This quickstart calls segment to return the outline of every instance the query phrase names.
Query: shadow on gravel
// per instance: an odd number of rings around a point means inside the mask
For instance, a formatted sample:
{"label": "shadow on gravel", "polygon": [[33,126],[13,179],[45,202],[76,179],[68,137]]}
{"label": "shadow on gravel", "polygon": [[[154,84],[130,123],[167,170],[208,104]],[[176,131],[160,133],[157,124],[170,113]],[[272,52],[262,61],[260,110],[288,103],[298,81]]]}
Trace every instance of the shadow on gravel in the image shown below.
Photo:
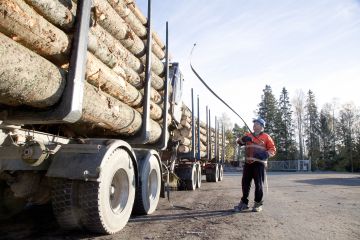
{"label": "shadow on gravel", "polygon": [[[228,215],[238,214],[237,212],[233,212],[233,209],[228,209],[224,210],[204,211],[185,212],[179,213],[178,214],[170,213],[167,215],[155,215],[139,216],[133,217],[128,221],[131,222],[146,222],[157,221],[161,220],[164,221],[168,221],[180,219],[194,218],[195,219],[200,218],[215,217],[230,216]],[[180,207],[174,206],[174,210]]]}
{"label": "shadow on gravel", "polygon": [[328,178],[314,179],[296,180],[296,182],[314,185],[330,185],[349,186],[360,186],[360,177],[356,177],[352,178]]}
{"label": "shadow on gravel", "polygon": [[46,239],[57,240],[64,239],[68,240],[86,238],[97,236],[94,234],[90,235],[85,232],[80,230],[76,231],[64,231],[60,229],[56,221],[52,211],[51,205],[43,205],[41,206],[32,206],[25,209],[23,211],[9,219],[0,221],[0,240],[4,239],[9,240],[14,239],[34,239],[39,240]]}

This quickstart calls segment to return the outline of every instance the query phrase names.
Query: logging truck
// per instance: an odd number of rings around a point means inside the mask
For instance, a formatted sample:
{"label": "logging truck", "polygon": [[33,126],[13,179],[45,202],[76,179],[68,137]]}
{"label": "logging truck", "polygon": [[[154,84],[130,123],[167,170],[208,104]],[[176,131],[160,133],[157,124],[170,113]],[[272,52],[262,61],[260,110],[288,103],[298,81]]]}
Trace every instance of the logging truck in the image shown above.
{"label": "logging truck", "polygon": [[166,24],[166,44],[151,29],[151,1],[148,2],[148,17],[144,16],[132,0],[1,0],[0,5],[0,219],[4,219],[18,212],[27,205],[51,203],[57,221],[63,229],[81,228],[94,232],[112,234],[122,230],[132,214],[150,214],[154,212],[159,201],[172,187],[194,190],[201,185],[201,176],[206,174],[206,180],[215,182],[222,179],[222,167],[220,159],[224,160],[224,132],[215,120],[215,128],[211,127],[210,110],[206,110],[206,123],[200,121],[199,108],[196,118],[193,98],[191,110],[183,104],[182,94],[184,81],[178,63],[169,62],[168,28]]}

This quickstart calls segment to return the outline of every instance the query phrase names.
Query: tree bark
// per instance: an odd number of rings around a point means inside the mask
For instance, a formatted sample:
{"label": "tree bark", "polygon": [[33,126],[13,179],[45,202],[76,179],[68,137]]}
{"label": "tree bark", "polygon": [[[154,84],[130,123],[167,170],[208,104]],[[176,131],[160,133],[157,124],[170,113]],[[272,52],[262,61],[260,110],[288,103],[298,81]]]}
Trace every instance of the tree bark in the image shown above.
{"label": "tree bark", "polygon": [[186,119],[182,119],[184,120],[181,120],[180,124],[184,127],[190,129],[191,129],[191,125]]}
{"label": "tree bark", "polygon": [[45,19],[35,12],[32,8],[22,1],[18,0],[2,0],[0,3],[0,31],[21,44],[50,60],[57,62],[63,62],[67,60],[70,46],[70,42],[68,36],[62,31],[51,24]]}
{"label": "tree bark", "polygon": [[[92,54],[88,52],[87,58],[86,73],[86,77],[87,81],[96,87],[107,93],[126,104],[132,107],[138,108],[142,105],[143,101],[143,95],[135,88],[118,75],[116,74]],[[155,120],[161,119],[162,113],[162,109],[155,102],[150,102],[150,117]],[[156,96],[150,96],[151,100],[159,101],[160,96],[153,94]]]}
{"label": "tree bark", "polygon": [[[41,55],[57,63],[62,63],[67,60],[70,47],[70,42],[68,36],[62,31],[50,23],[25,3],[19,0],[3,0],[0,4],[0,31],[29,48],[35,51]],[[140,57],[143,64],[145,63],[145,47],[143,43],[129,28],[117,13],[111,7],[106,1],[94,0],[98,10],[96,11],[97,21],[116,37],[131,50],[136,56]],[[163,64],[157,57],[152,54],[152,70],[158,75],[162,74],[164,70]],[[40,12],[46,16],[46,12]],[[67,14],[63,12],[57,14]],[[40,7],[36,10],[40,11]]]}
{"label": "tree bark", "polygon": [[187,116],[183,111],[181,118],[181,121],[188,121],[186,122],[191,123],[191,116]]}
{"label": "tree bark", "polygon": [[[125,78],[131,84],[138,89],[144,88],[144,79],[140,76],[131,68],[126,64],[124,58],[131,56],[136,59],[133,55],[126,50],[120,43],[116,44],[117,40],[115,39],[108,33],[99,26],[95,27],[97,29],[93,28],[89,35],[89,42],[88,47],[90,51],[111,68],[117,73]],[[159,89],[164,86],[164,80],[159,77],[152,72],[152,85]],[[125,51],[129,54],[120,54]],[[115,48],[115,44],[119,46]],[[120,45],[123,49],[119,49]],[[154,88],[152,91],[156,91]],[[102,33],[99,32],[102,31]]]}
{"label": "tree bark", "polygon": [[[107,0],[110,4],[119,15],[124,19],[127,24],[129,24],[134,33],[142,39],[145,39],[147,36],[147,30],[137,17],[134,14],[127,6],[124,0]],[[157,57],[161,60],[165,57],[165,53],[157,43],[156,41],[153,41],[152,50]]]}
{"label": "tree bark", "polygon": [[200,122],[200,127],[204,129],[206,129],[206,123],[201,121]]}
{"label": "tree bark", "polygon": [[114,72],[92,54],[88,52],[87,56],[86,75],[86,79],[93,85],[97,87],[102,90],[132,107],[139,107],[142,102],[142,95],[137,89],[127,82],[121,77]]}
{"label": "tree bark", "polygon": [[4,104],[13,106],[26,105],[38,108],[42,108],[54,105],[60,98],[64,89],[66,81],[64,72],[47,60],[0,33],[0,102]]}
{"label": "tree bark", "polygon": [[187,146],[183,145],[179,145],[178,150],[178,152],[182,153],[186,153],[190,152],[190,148]]}
{"label": "tree bark", "polygon": [[[93,0],[93,4],[95,7],[95,22],[97,22],[117,39],[131,52],[137,57],[138,57],[142,60],[143,64],[145,59],[144,57],[145,53],[145,46],[141,39],[134,33],[126,23],[116,12],[111,6],[108,2],[99,0]],[[162,74],[164,70],[164,66],[157,56],[156,57],[152,52],[151,56],[152,60],[152,70],[158,75]]]}
{"label": "tree bark", "polygon": [[[151,86],[155,89],[159,91],[164,89],[164,82],[165,80],[157,75],[152,71],[151,72]],[[140,74],[140,77],[143,83],[145,83],[145,74],[144,72]],[[171,90],[171,85],[169,85],[170,92]]]}
{"label": "tree bark", "polygon": [[107,0],[114,9],[125,21],[125,22],[129,24],[134,32],[141,38],[146,36],[147,34],[146,28],[144,26],[141,22],[135,15],[127,6],[125,2],[120,0]]}
{"label": "tree bark", "polygon": [[[139,20],[144,26],[147,24],[147,20],[146,18],[139,9],[136,5],[134,1],[135,0],[124,0],[129,8]],[[156,32],[154,32],[152,33],[154,40],[161,49],[165,49],[165,46]]]}
{"label": "tree bark", "polygon": [[192,114],[189,108],[184,104],[182,106],[182,113],[183,117],[185,115],[184,119],[186,117],[191,119]]}
{"label": "tree bark", "polygon": [[41,15],[51,23],[55,25],[63,30],[68,31],[74,26],[75,18],[71,11],[59,1],[57,0],[56,1],[52,0],[25,0],[26,3],[32,7]]}
{"label": "tree bark", "polygon": [[[98,41],[98,40],[90,31],[89,35],[88,44],[88,48],[86,48],[105,64],[110,68],[112,69],[116,66],[117,62],[116,58],[102,42]],[[118,71],[118,74],[124,78],[127,76],[125,76],[125,72],[123,69],[122,71]]]}
{"label": "tree bark", "polygon": [[192,137],[192,131],[191,130],[186,128],[183,128],[180,130],[181,136],[188,137],[188,138]]}
{"label": "tree bark", "polygon": [[181,137],[181,134],[179,129],[175,129],[173,132],[173,137],[175,140]]}
{"label": "tree bark", "polygon": [[203,144],[207,144],[207,139],[205,135],[200,134],[200,140]]}
{"label": "tree bark", "polygon": [[[130,82],[134,82],[134,86],[138,88],[143,88],[145,76],[144,71],[144,66],[141,61],[137,58],[130,52],[116,39],[109,33],[98,24],[91,27],[91,33],[96,37],[97,41],[101,43],[106,47],[107,51],[113,54],[118,59],[118,63],[125,63],[119,66],[123,67],[128,76]],[[157,75],[151,70],[152,86],[157,90],[161,90],[164,86],[164,80]],[[123,65],[125,65],[131,68],[127,70]],[[139,77],[136,73],[140,74],[140,80],[138,79]]]}
{"label": "tree bark", "polygon": [[[0,23],[0,29],[28,48],[31,49],[47,58],[56,62],[62,62],[67,61],[67,51],[62,54],[58,55],[58,44],[56,44],[57,38],[54,43],[53,41],[46,38],[37,37],[42,35],[42,33],[47,31],[57,33],[61,37],[66,38],[66,43],[63,42],[62,46],[69,45],[63,48],[68,49],[70,44],[67,37],[63,32],[52,25],[39,15],[23,2],[16,0],[7,0],[1,3],[0,8],[0,12],[3,13],[2,17],[7,20]],[[90,37],[89,46],[98,49],[97,54],[102,57],[102,60],[110,66],[121,63],[123,61],[117,61],[116,57],[104,51],[108,48],[100,46],[91,34]],[[126,80],[137,86],[139,88],[143,86],[144,82],[138,75],[129,69],[122,69],[120,65],[113,68],[120,75],[126,75]],[[152,73],[154,85],[158,88],[163,87],[163,80]],[[27,24],[27,22],[37,22],[43,27],[39,28],[30,28],[31,24]],[[5,12],[11,9],[15,9],[11,15],[10,20]],[[156,97],[156,99],[160,99],[158,93],[154,93],[151,95]],[[14,25],[24,24],[19,27]],[[18,34],[15,38],[14,33]],[[35,38],[35,42],[31,40]],[[41,47],[43,46],[48,46],[45,48]],[[155,100],[158,102],[161,100]]]}
{"label": "tree bark", "polygon": [[118,58],[122,60],[124,62],[131,68],[138,73],[140,73],[144,71],[144,67],[140,60],[134,56],[131,52],[124,47],[119,40],[114,37],[101,26],[98,24],[94,24],[91,28],[90,30],[93,35],[108,48],[108,50],[118,56]]}
{"label": "tree bark", "polygon": [[[163,109],[159,106],[153,102],[150,102],[150,118],[158,122],[158,123],[162,123],[162,117]],[[142,114],[143,112],[143,107],[139,108],[135,109]]]}
{"label": "tree bark", "polygon": [[128,82],[135,87],[139,89],[144,85],[142,80],[137,73],[130,68],[124,63],[122,59],[119,59],[117,55],[110,51],[108,47],[103,43],[105,42],[99,41],[90,31],[89,36],[88,50],[92,53],[110,68],[116,73],[124,78]]}
{"label": "tree bark", "polygon": [[[163,60],[165,57],[165,52],[157,45],[155,41],[152,41],[152,51],[156,57],[160,59],[161,60]],[[146,40],[143,40],[144,44],[145,46],[146,44]]]}
{"label": "tree bark", "polygon": [[[141,114],[129,106],[115,99],[106,93],[97,91],[96,88],[85,82],[85,87],[83,107],[83,113],[79,123],[84,123],[89,124],[95,127],[99,127],[106,130],[103,131],[104,136],[111,135],[120,134],[124,136],[133,136],[140,130],[142,122]],[[150,136],[150,144],[158,140],[161,134],[161,128],[159,124],[152,120],[150,120],[150,125],[151,129]],[[91,136],[91,129],[85,128],[85,135]],[[94,136],[96,133],[94,130]]]}
{"label": "tree bark", "polygon": [[206,136],[207,132],[206,129],[205,129],[201,127],[200,128],[200,132],[201,134]]}
{"label": "tree bark", "polygon": [[[0,87],[1,91],[0,98],[0,102],[4,104],[13,106],[26,105],[39,108],[49,107],[55,104],[61,97],[65,84],[65,73],[47,60],[10,39],[2,34],[0,34],[0,69],[2,73],[0,76]],[[133,87],[109,69],[99,60],[95,58],[92,54],[88,53],[88,57],[86,73],[86,77],[89,82],[118,99],[132,106],[140,106],[142,101],[142,95]],[[150,117],[156,120],[160,120],[162,116],[162,109],[154,103],[150,102]]]}
{"label": "tree bark", "polygon": [[[150,99],[155,102],[155,103],[160,105],[161,104],[163,103],[163,98],[156,90],[152,89],[151,88],[150,95]],[[143,94],[144,94],[144,89],[140,89],[140,93]]]}
{"label": "tree bark", "polygon": [[189,146],[191,144],[191,140],[182,136],[179,136],[175,137],[172,139],[180,141],[181,144],[187,146]]}
{"label": "tree bark", "polygon": [[146,25],[147,24],[147,20],[145,16],[143,15],[141,11],[136,5],[134,0],[125,0],[126,3],[129,8],[139,20],[143,25]]}

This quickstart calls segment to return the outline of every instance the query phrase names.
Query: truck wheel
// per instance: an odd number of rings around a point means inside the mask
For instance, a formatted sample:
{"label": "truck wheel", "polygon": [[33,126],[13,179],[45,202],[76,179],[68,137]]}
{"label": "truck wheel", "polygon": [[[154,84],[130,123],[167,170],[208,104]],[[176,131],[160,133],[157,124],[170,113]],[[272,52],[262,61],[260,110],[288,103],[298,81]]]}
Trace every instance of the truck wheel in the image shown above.
{"label": "truck wheel", "polygon": [[186,168],[175,167],[174,171],[176,175],[179,179],[178,184],[178,190],[186,190]]}
{"label": "truck wheel", "polygon": [[22,211],[26,204],[26,200],[22,198],[16,198],[10,188],[4,181],[0,181],[0,220],[4,220],[9,218],[13,216]]}
{"label": "truck wheel", "polygon": [[196,164],[193,164],[192,167],[187,169],[188,171],[192,171],[190,173],[190,178],[186,180],[186,186],[187,190],[195,190],[196,188],[197,178],[198,180],[197,173]]}
{"label": "truck wheel", "polygon": [[217,180],[222,181],[223,180],[223,176],[224,172],[223,165],[219,165],[219,179]]}
{"label": "truck wheel", "polygon": [[212,181],[214,182],[218,182],[219,176],[219,168],[218,166],[220,165],[216,164],[215,163],[215,168],[212,174]]}
{"label": "truck wheel", "polygon": [[212,182],[213,181],[212,178],[212,173],[209,173],[209,170],[207,170],[206,175],[206,181],[208,182]]}
{"label": "truck wheel", "polygon": [[52,206],[55,217],[57,221],[61,228],[68,230],[78,228],[80,228],[79,217],[78,194],[78,181],[66,179],[52,179]]}
{"label": "truck wheel", "polygon": [[151,156],[147,158],[143,162],[139,163],[144,165],[141,168],[139,186],[136,190],[136,193],[134,209],[134,213],[139,214],[150,214],[155,211],[159,201],[161,186],[161,173],[159,164],[158,160],[156,156],[151,154]]}
{"label": "truck wheel", "polygon": [[135,197],[135,176],[133,163],[131,158],[127,152],[123,149],[119,148],[114,150],[108,158],[102,161],[99,182],[80,182],[79,187],[79,205],[81,209],[81,216],[80,221],[83,226],[90,231],[100,233],[113,234],[121,230],[127,223],[131,214]]}
{"label": "truck wheel", "polygon": [[201,187],[201,182],[202,178],[201,167],[200,165],[197,165],[197,178],[196,187],[199,188]]}

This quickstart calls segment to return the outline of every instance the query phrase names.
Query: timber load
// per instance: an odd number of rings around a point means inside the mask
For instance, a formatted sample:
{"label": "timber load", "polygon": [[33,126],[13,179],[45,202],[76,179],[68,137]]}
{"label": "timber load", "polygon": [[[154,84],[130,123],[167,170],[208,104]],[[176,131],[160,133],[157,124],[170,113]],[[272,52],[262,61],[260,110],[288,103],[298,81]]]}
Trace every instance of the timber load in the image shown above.
{"label": "timber load", "polygon": [[[174,130],[173,134],[172,139],[179,142],[178,153],[183,154],[190,153],[192,148],[192,113],[190,109],[184,104],[182,106],[182,112],[180,124],[178,129]],[[223,140],[222,133],[219,131],[216,139],[216,132],[214,128],[209,129],[210,136],[208,142],[207,133],[207,124],[201,121],[199,125],[200,137],[200,158],[207,158],[207,148],[209,148],[209,154],[211,154],[211,158],[216,158],[215,153],[215,145],[218,144],[218,151],[217,155],[222,157]],[[199,145],[198,146],[197,126],[198,122],[196,117],[195,119],[195,153],[199,152],[198,151]],[[229,144],[228,140],[225,140],[225,145]]]}
{"label": "timber load", "polygon": [[[58,126],[75,136],[97,137],[116,136],[133,136],[140,130],[142,123],[143,100],[144,96],[147,28],[147,21],[133,0],[92,0],[91,22],[88,39],[84,93],[82,115],[79,121],[73,124],[62,124]],[[77,4],[77,0],[0,0],[0,106],[22,109],[30,109],[35,113],[47,109],[52,109],[60,100],[67,82]],[[150,109],[150,143],[157,141],[161,135],[161,131],[164,93],[164,65],[165,47],[157,33],[152,33]]]}
{"label": "timber load", "polygon": [[[182,109],[182,113],[181,120],[179,128],[174,131],[174,134],[173,139],[179,141],[180,143],[178,149],[178,153],[188,153],[191,151],[192,145],[192,117],[191,119],[192,114],[190,110],[187,106],[183,104]],[[205,157],[206,155],[206,151],[208,143],[207,142],[207,135],[206,124],[200,121],[200,157]],[[198,142],[197,131],[195,131],[195,152],[198,152]],[[195,119],[195,129],[197,129],[197,119]]]}

